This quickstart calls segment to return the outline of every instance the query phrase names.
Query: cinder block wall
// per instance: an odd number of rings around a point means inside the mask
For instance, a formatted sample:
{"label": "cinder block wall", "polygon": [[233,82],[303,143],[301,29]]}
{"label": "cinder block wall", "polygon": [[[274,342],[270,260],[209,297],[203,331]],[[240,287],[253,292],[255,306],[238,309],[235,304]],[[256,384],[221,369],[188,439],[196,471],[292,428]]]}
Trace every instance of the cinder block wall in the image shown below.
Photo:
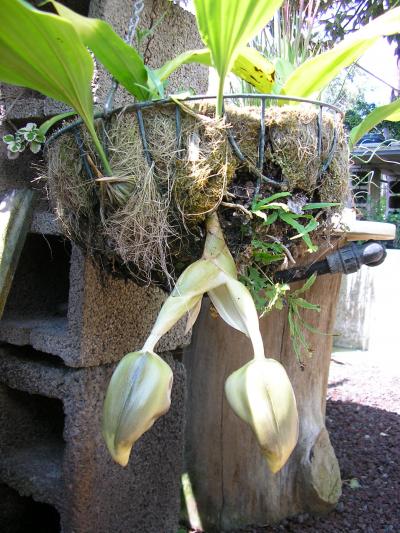
{"label": "cinder block wall", "polygon": [[[127,352],[141,347],[166,296],[160,289],[140,288],[133,283],[102,276],[76,246],[64,240],[40,183],[32,182],[37,172],[32,164],[40,162],[40,157],[27,153],[14,161],[7,160],[5,146],[0,146],[0,194],[12,188],[31,186],[39,190],[39,199],[31,227],[15,277],[0,329],[0,532],[5,533],[42,530],[67,533],[176,533],[179,513],[179,485],[184,445],[185,373],[179,358],[181,348],[191,342],[182,322],[160,341],[156,351],[171,364],[174,372],[172,407],[136,445],[127,469],[114,464],[106,451],[100,432],[101,411],[106,386],[117,361]],[[148,64],[159,66],[166,60],[186,49],[201,47],[193,16],[165,0],[146,0],[139,27],[151,29],[162,17],[150,39],[141,49]],[[2,85],[1,90],[3,117],[0,134],[10,130],[10,122],[17,127],[29,121],[40,122],[64,109],[62,105],[29,90]],[[66,4],[82,13],[106,18],[122,36],[127,27],[132,5],[129,0],[68,0]],[[171,92],[189,85],[201,93],[207,90],[207,71],[200,67],[187,66],[171,79]],[[102,104],[111,81],[99,67],[93,89],[98,106]],[[121,105],[127,101],[127,94],[119,88],[114,105]]]}
{"label": "cinder block wall", "polygon": [[[132,458],[127,468],[121,468],[112,461],[104,445],[100,430],[103,393],[113,369],[113,365],[74,369],[66,367],[55,358],[30,349],[7,346],[0,350],[0,403],[1,444],[0,465],[0,480],[23,496],[30,496],[36,501],[50,505],[58,511],[61,522],[61,531],[81,533],[176,532],[179,509],[179,481],[181,470],[181,452],[183,445],[184,373],[182,366],[168,353],[161,354],[174,369],[174,383],[171,409],[136,445],[132,453]],[[0,519],[1,531],[6,533],[4,514]],[[41,531],[39,524],[32,524],[32,531]]]}
{"label": "cinder block wall", "polygon": [[[139,287],[132,282],[116,279],[99,272],[89,259],[85,258],[81,250],[63,238],[55,224],[46,223],[43,228],[36,218],[25,244],[0,326],[0,341],[20,346],[30,345],[37,350],[61,357],[64,363],[72,367],[86,367],[118,361],[122,354],[142,348],[165,298],[167,293],[155,287]],[[161,339],[155,350],[161,352],[177,349],[189,343],[191,334],[185,334],[185,321],[183,320]]]}

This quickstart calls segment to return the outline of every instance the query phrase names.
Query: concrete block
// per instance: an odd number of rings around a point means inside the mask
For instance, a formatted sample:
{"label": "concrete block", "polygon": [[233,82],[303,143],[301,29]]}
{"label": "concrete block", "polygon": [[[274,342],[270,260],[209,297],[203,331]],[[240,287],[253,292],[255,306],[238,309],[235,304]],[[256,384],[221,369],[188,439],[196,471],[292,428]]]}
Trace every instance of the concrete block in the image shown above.
{"label": "concrete block", "polygon": [[35,500],[54,506],[60,514],[62,533],[176,533],[179,514],[179,480],[183,465],[184,405],[184,385],[185,377],[183,365],[177,362],[168,354],[162,354],[174,370],[174,380],[171,409],[136,444],[129,464],[125,469],[113,462],[105,448],[100,432],[100,422],[104,393],[114,365],[80,369],[67,368],[50,357],[28,349],[5,346],[0,351],[0,481],[18,491],[19,495],[30,496]]}
{"label": "concrete block", "polygon": [[36,234],[49,235],[62,235],[62,230],[56,216],[52,211],[36,210],[33,215],[31,227],[31,232]]}
{"label": "concrete block", "polygon": [[44,101],[45,97],[39,93],[27,88],[9,85],[10,84],[0,83],[0,101],[2,108],[2,113],[6,119],[13,121],[23,121],[30,117],[39,118],[43,117]]}
{"label": "concrete block", "polygon": [[[167,61],[187,50],[203,47],[197,28],[194,15],[178,6],[167,0],[144,0],[144,7],[138,26],[141,30],[150,30],[157,25],[149,39],[145,39],[139,50],[143,57],[146,64],[154,68],[160,67]],[[132,0],[91,0],[89,12],[89,16],[105,19],[122,38],[125,36],[132,11]],[[170,77],[167,89],[169,94],[191,88],[199,94],[206,93],[208,86],[208,69],[200,65],[193,64],[184,66]],[[111,83],[110,76],[98,65],[95,87],[95,96],[97,104],[103,104],[109,91]],[[115,107],[123,106],[132,101],[132,97],[123,88],[119,88],[115,97]]]}
{"label": "concrete block", "polygon": [[16,121],[22,125],[28,121],[43,121],[46,117],[67,111],[71,108],[65,104],[44,96],[42,94],[27,88],[13,86],[6,84],[0,84],[0,102],[3,107],[3,111],[7,120]]}
{"label": "concrete block", "polygon": [[[0,341],[20,346],[29,345],[37,350],[61,357],[67,365],[74,367],[88,367],[118,361],[126,353],[142,347],[167,296],[165,292],[155,287],[140,287],[130,280],[117,279],[100,272],[89,259],[84,257],[80,250],[57,233],[54,225],[52,232],[45,234],[29,234],[15,275],[0,327]],[[173,329],[162,338],[156,347],[157,352],[174,350],[190,343],[191,334],[185,334],[185,319],[182,319]],[[41,229],[43,221],[46,228],[51,227],[51,216],[43,215],[42,220],[36,215],[36,229]]]}

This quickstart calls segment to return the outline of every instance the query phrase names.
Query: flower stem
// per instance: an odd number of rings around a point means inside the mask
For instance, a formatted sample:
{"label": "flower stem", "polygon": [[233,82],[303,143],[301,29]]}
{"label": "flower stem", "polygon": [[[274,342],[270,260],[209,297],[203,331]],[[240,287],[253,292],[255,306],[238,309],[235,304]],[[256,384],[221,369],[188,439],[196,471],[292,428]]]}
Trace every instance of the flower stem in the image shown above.
{"label": "flower stem", "polygon": [[154,352],[155,345],[158,341],[160,337],[158,336],[152,335],[152,333],[151,332],[148,338],[143,346],[141,351],[146,352]]}

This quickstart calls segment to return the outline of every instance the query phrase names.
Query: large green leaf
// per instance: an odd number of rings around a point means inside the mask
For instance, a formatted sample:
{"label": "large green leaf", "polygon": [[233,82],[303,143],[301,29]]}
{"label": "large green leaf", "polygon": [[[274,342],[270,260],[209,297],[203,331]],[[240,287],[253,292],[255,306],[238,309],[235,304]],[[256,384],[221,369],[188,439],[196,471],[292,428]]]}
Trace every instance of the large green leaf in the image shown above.
{"label": "large green leaf", "polygon": [[146,89],[147,83],[147,72],[143,61],[137,51],[126,43],[117,35],[109,24],[102,20],[82,16],[54,0],[49,0],[60,16],[70,21],[73,25],[82,41],[94,54],[97,58],[114,77],[122,85],[133,95],[140,100],[145,100],[149,97],[149,93]]}
{"label": "large green leaf", "polygon": [[[252,85],[260,92],[270,92],[274,79],[274,73],[275,71],[273,63],[269,62],[262,54],[255,49],[250,47],[242,47],[233,63],[232,72]],[[193,63],[198,63],[207,66],[212,66],[211,52],[207,49],[199,49],[185,52],[174,58],[155,71],[158,77],[162,80],[166,79],[177,69],[184,64]]]}
{"label": "large green leaf", "polygon": [[309,97],[325,88],[329,83],[333,79],[346,67],[355,61],[370,47],[381,37],[391,35],[400,32],[400,7],[388,11],[359,30],[346,38],[332,49],[308,60],[296,69],[291,75],[282,89],[282,93],[294,96],[305,97]]}
{"label": "large green leaf", "polygon": [[217,71],[220,79],[218,91],[217,113],[222,114],[222,96],[224,79],[231,69],[239,51],[267,24],[281,4],[283,0],[194,0],[197,22],[202,40],[210,50],[213,64]]}
{"label": "large green leaf", "polygon": [[359,124],[351,130],[349,139],[351,146],[354,146],[360,138],[383,120],[387,120],[395,122],[400,121],[400,99],[398,99],[393,102],[375,109]]}
{"label": "large green leaf", "polygon": [[93,115],[91,84],[93,72],[93,61],[88,51],[81,42],[71,23],[53,14],[41,12],[21,0],[2,0],[1,5],[0,30],[0,80],[12,84],[28,87],[69,105],[75,109],[87,123],[91,123]]}

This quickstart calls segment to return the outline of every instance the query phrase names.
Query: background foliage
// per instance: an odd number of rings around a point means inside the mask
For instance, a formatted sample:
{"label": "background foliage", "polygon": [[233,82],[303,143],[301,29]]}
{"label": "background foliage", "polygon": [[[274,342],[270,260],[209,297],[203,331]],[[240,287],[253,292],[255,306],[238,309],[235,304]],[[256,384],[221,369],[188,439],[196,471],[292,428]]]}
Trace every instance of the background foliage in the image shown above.
{"label": "background foliage", "polygon": [[[399,0],[338,0],[334,1],[328,0],[322,0],[319,9],[321,18],[320,21],[324,26],[327,38],[332,44],[341,41],[346,35],[355,31],[377,17],[383,14],[389,9],[400,6]],[[389,42],[396,42],[396,55],[400,58],[400,35],[388,36]]]}

